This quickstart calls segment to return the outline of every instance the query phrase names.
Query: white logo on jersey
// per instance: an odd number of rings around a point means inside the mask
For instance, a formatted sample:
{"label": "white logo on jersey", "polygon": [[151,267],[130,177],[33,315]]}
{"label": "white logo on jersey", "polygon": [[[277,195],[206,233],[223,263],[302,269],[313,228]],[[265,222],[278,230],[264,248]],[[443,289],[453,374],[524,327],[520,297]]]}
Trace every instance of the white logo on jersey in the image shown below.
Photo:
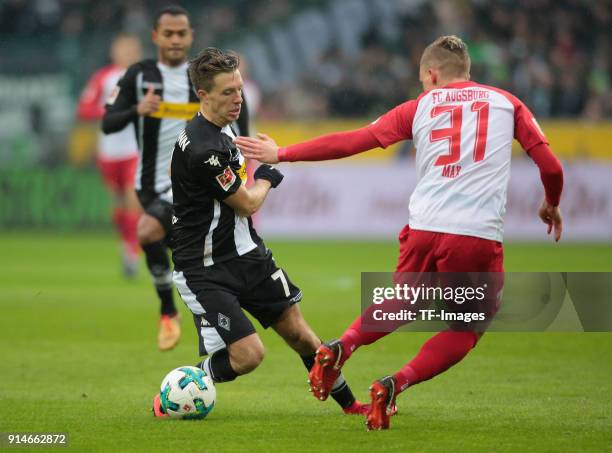
{"label": "white logo on jersey", "polygon": [[212,166],[216,166],[220,167],[221,165],[219,161],[217,156],[213,155],[207,160],[203,162],[206,163]]}
{"label": "white logo on jersey", "polygon": [[184,152],[186,148],[190,143],[190,140],[189,140],[185,130],[184,130],[179,134],[177,142],[182,151]]}
{"label": "white logo on jersey", "polygon": [[537,129],[540,133],[543,137],[544,135],[543,130],[541,128],[539,124],[535,118],[536,117],[532,117],[532,120]]}

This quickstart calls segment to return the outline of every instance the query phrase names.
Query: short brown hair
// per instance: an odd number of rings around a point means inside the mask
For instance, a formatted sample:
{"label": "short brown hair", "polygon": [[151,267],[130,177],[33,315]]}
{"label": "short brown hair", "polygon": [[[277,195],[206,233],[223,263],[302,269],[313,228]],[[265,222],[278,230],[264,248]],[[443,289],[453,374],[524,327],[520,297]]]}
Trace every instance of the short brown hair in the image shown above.
{"label": "short brown hair", "polygon": [[239,56],[232,52],[225,52],[217,48],[209,47],[200,52],[198,56],[189,62],[189,75],[194,88],[197,90],[201,89],[205,91],[210,91],[214,85],[213,81],[215,76],[220,73],[227,73],[237,71],[240,61]]}
{"label": "short brown hair", "polygon": [[441,71],[444,75],[456,77],[469,77],[471,64],[471,60],[468,51],[467,45],[458,37],[453,34],[448,36],[443,36],[438,38],[425,49],[421,58],[421,65],[435,67]]}

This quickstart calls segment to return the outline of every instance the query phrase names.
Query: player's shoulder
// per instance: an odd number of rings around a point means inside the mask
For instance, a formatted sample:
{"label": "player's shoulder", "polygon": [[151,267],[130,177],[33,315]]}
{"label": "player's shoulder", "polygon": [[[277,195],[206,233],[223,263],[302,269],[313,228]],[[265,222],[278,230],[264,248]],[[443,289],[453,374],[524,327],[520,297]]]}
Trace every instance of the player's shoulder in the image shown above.
{"label": "player's shoulder", "polygon": [[141,70],[146,69],[152,69],[157,67],[157,62],[155,59],[147,58],[148,59],[144,59],[132,64],[129,68],[133,68]]}
{"label": "player's shoulder", "polygon": [[196,146],[198,148],[206,148],[215,149],[220,147],[222,143],[222,136],[220,128],[204,118],[199,111],[188,123],[185,129],[188,136]]}
{"label": "player's shoulder", "polygon": [[479,88],[485,89],[498,94],[504,98],[512,104],[516,108],[523,105],[522,101],[520,99],[510,92],[501,88],[489,85],[478,83],[474,81],[472,86]]}
{"label": "player's shoulder", "polygon": [[[188,123],[177,139],[177,144],[183,151],[188,150],[193,154],[197,154],[200,158],[214,156],[219,156],[223,155],[223,145],[221,133],[219,128],[203,118],[201,113],[197,113]],[[213,161],[217,161],[216,157]]]}
{"label": "player's shoulder", "polygon": [[139,72],[140,73],[147,72],[156,70],[157,66],[156,60],[152,59],[145,59],[134,63],[127,68],[124,78],[135,78]]}

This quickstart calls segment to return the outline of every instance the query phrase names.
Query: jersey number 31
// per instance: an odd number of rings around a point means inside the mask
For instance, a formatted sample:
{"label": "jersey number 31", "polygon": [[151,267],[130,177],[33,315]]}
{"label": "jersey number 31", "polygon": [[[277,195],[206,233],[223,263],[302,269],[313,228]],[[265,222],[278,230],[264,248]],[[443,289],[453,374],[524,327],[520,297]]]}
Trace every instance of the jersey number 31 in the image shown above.
{"label": "jersey number 31", "polygon": [[[442,166],[456,163],[460,160],[461,146],[461,134],[463,105],[446,105],[434,107],[431,111],[431,119],[448,112],[450,113],[451,126],[447,128],[435,129],[430,132],[430,139],[431,143],[448,139],[449,145],[449,153],[438,157],[434,164],[436,166]],[[473,102],[470,106],[470,110],[477,113],[476,130],[476,138],[473,153],[473,159],[475,163],[484,160],[488,128],[489,108],[489,102]]]}

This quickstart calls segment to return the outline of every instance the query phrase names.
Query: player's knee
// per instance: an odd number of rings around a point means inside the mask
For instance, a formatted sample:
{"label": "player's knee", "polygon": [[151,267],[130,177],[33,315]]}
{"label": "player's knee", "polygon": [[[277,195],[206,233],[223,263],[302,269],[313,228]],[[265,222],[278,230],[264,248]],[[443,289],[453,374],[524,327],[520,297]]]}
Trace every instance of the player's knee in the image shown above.
{"label": "player's knee", "polygon": [[248,373],[252,371],[259,366],[259,365],[263,360],[265,354],[265,350],[263,345],[259,339],[257,339],[258,341],[249,342],[249,344],[243,345],[238,349],[230,348],[230,355],[232,367],[236,373],[240,375]]}
{"label": "player's knee", "polygon": [[137,233],[139,244],[143,246],[162,240],[165,236],[165,232],[157,220],[153,219],[146,215],[142,215],[138,223],[137,229]]}

